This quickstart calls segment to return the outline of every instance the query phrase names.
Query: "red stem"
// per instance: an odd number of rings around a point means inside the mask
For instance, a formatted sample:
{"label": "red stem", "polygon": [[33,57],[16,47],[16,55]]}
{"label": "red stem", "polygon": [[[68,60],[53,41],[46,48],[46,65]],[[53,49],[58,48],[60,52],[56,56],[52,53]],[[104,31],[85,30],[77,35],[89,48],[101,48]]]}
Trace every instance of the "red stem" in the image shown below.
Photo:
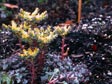
{"label": "red stem", "polygon": [[35,78],[36,77],[35,72],[35,68],[33,60],[31,62],[31,84],[34,84]]}
{"label": "red stem", "polygon": [[64,47],[65,43],[65,37],[62,37],[62,43],[61,52],[61,56],[62,56],[61,58],[63,61],[64,57],[64,51],[65,45]]}
{"label": "red stem", "polygon": [[42,70],[44,66],[44,57],[45,59],[44,54],[46,53],[42,50],[40,54],[40,57],[39,55],[37,62],[38,60],[38,69],[39,67],[38,71],[39,69],[38,73],[39,75]]}
{"label": "red stem", "polygon": [[19,45],[22,50],[24,49],[24,48],[20,39],[19,40]]}
{"label": "red stem", "polygon": [[35,82],[36,75],[34,74],[36,74],[36,70],[33,59],[28,59],[27,58],[26,63],[28,66],[28,68],[31,74],[31,84],[34,84]]}

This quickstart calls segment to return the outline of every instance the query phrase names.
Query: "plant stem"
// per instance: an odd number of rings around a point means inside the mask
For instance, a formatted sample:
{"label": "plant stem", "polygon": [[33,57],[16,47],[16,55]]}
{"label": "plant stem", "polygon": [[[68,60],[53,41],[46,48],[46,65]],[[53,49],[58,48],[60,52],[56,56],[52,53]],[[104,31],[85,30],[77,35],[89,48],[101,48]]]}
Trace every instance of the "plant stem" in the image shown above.
{"label": "plant stem", "polygon": [[65,52],[65,46],[66,48],[67,44],[65,44],[65,36],[62,37],[62,42],[61,53],[61,57],[62,61],[68,54],[69,48],[69,46],[66,50]]}
{"label": "plant stem", "polygon": [[33,59],[28,59],[27,58],[26,63],[28,66],[28,68],[31,74],[31,80],[30,84],[34,84],[36,76],[35,73],[36,75],[36,70],[35,66],[34,61]]}
{"label": "plant stem", "polygon": [[82,0],[78,0],[78,24],[80,22],[81,16],[82,4]]}
{"label": "plant stem", "polygon": [[62,42],[61,53],[61,58],[63,61],[64,57],[64,51],[65,45],[64,47],[65,43],[65,36],[62,37]]}
{"label": "plant stem", "polygon": [[33,58],[31,61],[31,84],[34,84],[35,76],[36,76],[35,73],[35,68]]}
{"label": "plant stem", "polygon": [[22,50],[24,49],[24,48],[20,39],[19,40],[19,45]]}
{"label": "plant stem", "polygon": [[45,56],[44,58],[45,53],[43,49],[40,54],[40,57],[39,55],[37,62],[38,60],[38,71],[39,69],[38,73],[39,75],[42,70],[43,70],[44,64],[44,60]]}

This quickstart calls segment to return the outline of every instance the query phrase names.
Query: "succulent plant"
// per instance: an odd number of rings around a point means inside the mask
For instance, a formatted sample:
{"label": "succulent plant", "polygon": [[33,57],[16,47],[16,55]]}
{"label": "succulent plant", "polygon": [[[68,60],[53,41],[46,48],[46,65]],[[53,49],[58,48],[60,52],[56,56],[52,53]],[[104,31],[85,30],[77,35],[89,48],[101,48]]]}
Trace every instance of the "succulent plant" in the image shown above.
{"label": "succulent plant", "polygon": [[56,26],[55,28],[57,33],[61,36],[64,36],[68,34],[71,30],[72,29],[71,26],[69,26],[65,24],[61,26]]}
{"label": "succulent plant", "polygon": [[35,23],[33,23],[33,21],[37,22],[42,20],[46,18],[47,17],[47,13],[45,12],[44,12],[40,14],[38,12],[38,8],[36,8],[34,12],[32,14],[29,12],[25,11],[22,9],[21,8],[20,12],[17,17],[18,17],[18,20],[19,18],[22,22],[21,23],[17,22],[16,23],[13,19],[11,22],[11,25],[7,25],[3,24],[4,27],[9,29],[14,33],[15,33],[17,37],[23,41],[31,43],[32,41],[35,37],[35,33],[33,29],[34,27],[35,29]]}
{"label": "succulent plant", "polygon": [[5,73],[0,73],[0,84],[5,84],[3,83],[8,84],[13,84],[13,80]]}
{"label": "succulent plant", "polygon": [[[48,25],[46,29],[42,28],[44,27],[39,28],[35,27],[38,25],[34,22],[38,22],[46,18],[47,16],[47,15],[46,11],[41,13],[41,14],[38,13],[39,9],[37,8],[36,8],[33,13],[28,12],[23,10],[24,9],[21,9],[19,14],[18,15],[19,19],[20,17],[21,19],[20,18],[21,22],[16,22],[13,20],[11,21],[11,25],[7,25],[3,24],[4,27],[11,30],[18,38],[19,39],[27,43],[31,46],[33,46],[37,47],[42,48],[42,46],[47,44],[49,43],[59,35],[64,36],[69,32],[70,32],[71,28],[71,27],[67,25],[61,26],[63,27],[57,26],[55,26],[54,29],[49,26]],[[35,40],[37,45],[38,43],[38,46],[33,44]],[[26,52],[25,48],[23,52],[24,54],[25,56],[25,50]],[[28,50],[30,49],[30,51],[31,51],[30,47]],[[23,56],[23,54],[20,55]],[[35,47],[34,49],[36,49]]]}
{"label": "succulent plant", "polygon": [[66,57],[63,61],[59,58],[62,56],[55,54],[51,53],[53,54],[48,54],[48,56],[46,60],[46,64],[45,62],[46,66],[44,67],[44,71],[42,71],[46,73],[43,73],[43,76],[41,76],[42,83],[47,83],[47,81],[49,81],[48,84],[62,83],[66,82],[68,84],[68,83],[72,83],[74,84],[74,83],[78,84],[83,81],[83,82],[87,82],[89,79],[90,71],[88,70],[86,65],[82,63],[74,64],[73,64],[72,60],[68,57]]}
{"label": "succulent plant", "polygon": [[11,57],[4,59],[0,61],[0,73],[5,73],[10,77],[11,77],[14,82],[14,84],[17,84],[15,83],[19,84],[19,83],[23,84],[27,84],[28,83],[28,79],[30,78],[26,77],[30,74],[29,73],[27,69],[27,67],[22,59],[16,54],[14,55],[11,56]]}
{"label": "succulent plant", "polygon": [[34,57],[38,54],[39,50],[38,48],[28,48],[28,50],[23,49],[23,52],[19,55],[22,57],[26,56],[33,57]]}
{"label": "succulent plant", "polygon": [[42,28],[38,29],[39,28],[35,28],[34,31],[36,32],[36,36],[37,40],[40,44],[42,43],[43,44],[47,44],[51,42],[52,40],[56,38],[58,34],[54,32],[56,31],[54,29],[53,31],[49,25],[46,29]]}
{"label": "succulent plant", "polygon": [[[52,28],[49,26],[48,25],[45,29],[42,27],[38,28],[37,26],[38,22],[39,22],[47,17],[47,13],[46,11],[41,13],[41,14],[38,13],[39,9],[37,8],[36,8],[33,13],[28,12],[23,10],[24,9],[21,9],[19,14],[18,15],[18,21],[14,21],[14,20],[11,21],[11,25],[7,25],[3,24],[3,28],[4,26],[5,28],[10,30],[18,37],[20,44],[21,51],[19,52],[19,56],[20,56],[24,59],[25,57],[27,61],[30,60],[30,63],[28,64],[30,68],[29,69],[31,73],[31,84],[34,84],[35,80],[36,77],[38,77],[34,74],[36,74],[36,69],[39,74],[40,74],[43,69],[42,69],[44,65],[44,57],[45,59],[44,55],[47,53],[44,51],[47,51],[47,44],[48,44],[58,36],[60,35],[63,36],[67,35],[68,31],[69,33],[71,29],[71,27],[67,25],[65,25],[61,27],[57,26],[57,27]],[[18,83],[21,83],[22,78],[23,76],[21,74],[17,73],[17,75],[21,78],[16,78]],[[38,65],[38,71],[37,68],[35,65],[35,59],[38,58],[37,67]],[[24,48],[21,42],[24,42],[28,44],[30,46],[25,46],[24,44]],[[68,48],[66,53],[65,51],[66,56],[68,52]],[[65,52],[61,53],[64,55],[63,53]],[[14,76],[16,75],[15,73]],[[64,44],[62,45],[64,46]],[[63,48],[64,51],[64,47]],[[25,68],[26,70],[26,67]]]}
{"label": "succulent plant", "polygon": [[47,13],[47,11],[45,11],[40,14],[39,13],[39,9],[37,7],[34,11],[34,12],[31,13],[23,10],[22,8],[20,11],[19,16],[23,19],[33,22],[37,22],[35,23],[39,22],[44,19],[48,16]]}

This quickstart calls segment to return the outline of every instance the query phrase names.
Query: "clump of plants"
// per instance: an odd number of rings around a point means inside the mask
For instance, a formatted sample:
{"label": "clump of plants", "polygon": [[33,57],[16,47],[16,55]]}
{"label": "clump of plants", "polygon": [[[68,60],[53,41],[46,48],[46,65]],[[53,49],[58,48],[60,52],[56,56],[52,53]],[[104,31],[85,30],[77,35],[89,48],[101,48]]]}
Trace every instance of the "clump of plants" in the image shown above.
{"label": "clump of plants", "polygon": [[11,79],[13,83],[10,83],[10,81],[8,81],[9,79],[5,79],[8,83],[13,84],[21,84],[19,83],[24,84],[28,84],[29,82],[28,78],[29,80],[29,72],[27,68],[27,67],[24,62],[26,62],[20,58],[17,54],[14,54],[12,55],[11,56],[0,61],[0,73],[1,75],[5,73],[6,74],[7,74],[9,78],[11,78]]}
{"label": "clump of plants", "polygon": [[0,34],[0,59],[4,59],[10,57],[12,53],[13,55],[14,51],[18,50],[20,48],[18,46],[14,46],[18,43],[18,41],[15,35],[13,35],[13,33],[11,31],[3,29],[1,29]]}
{"label": "clump of plants", "polygon": [[0,84],[12,84],[13,82],[11,78],[5,73],[3,73],[1,74],[0,72]]}
{"label": "clump of plants", "polygon": [[80,84],[82,82],[84,83],[88,81],[89,79],[90,71],[88,70],[86,65],[82,63],[74,64],[73,63],[69,56],[63,59],[63,62],[61,58],[60,60],[61,55],[54,53],[48,53],[47,56],[47,60],[45,64],[46,64],[46,65],[43,70],[44,70],[45,73],[41,76],[42,82],[43,83],[54,84],[58,83],[65,84],[71,83],[69,84]]}
{"label": "clump of plants", "polygon": [[[58,26],[52,28],[52,27],[48,25],[46,28],[40,27],[38,27],[38,23],[43,20],[47,18],[48,16],[46,11],[45,11],[41,13],[39,13],[39,9],[37,7],[32,13],[25,11],[22,9],[21,9],[19,14],[18,14],[16,18],[17,18],[16,20],[12,20],[11,23],[11,25],[7,25],[3,24],[3,28],[4,27],[9,30],[13,32],[17,37],[19,40],[19,44],[17,45],[19,45],[21,49],[18,54],[22,59],[26,60],[26,64],[28,65],[29,72],[30,70],[31,77],[30,82],[31,80],[31,84],[34,84],[36,79],[37,75],[40,75],[42,70],[43,70],[44,66],[45,59],[45,55],[47,52],[47,50],[48,44],[58,36],[60,35],[65,38],[65,36],[69,31],[70,33],[71,28],[70,26],[64,25],[62,27]],[[62,57],[63,59],[65,55],[67,53],[69,49],[67,49],[65,54],[64,50],[65,44],[64,46],[64,41],[62,44],[62,48],[61,55],[62,53]]]}

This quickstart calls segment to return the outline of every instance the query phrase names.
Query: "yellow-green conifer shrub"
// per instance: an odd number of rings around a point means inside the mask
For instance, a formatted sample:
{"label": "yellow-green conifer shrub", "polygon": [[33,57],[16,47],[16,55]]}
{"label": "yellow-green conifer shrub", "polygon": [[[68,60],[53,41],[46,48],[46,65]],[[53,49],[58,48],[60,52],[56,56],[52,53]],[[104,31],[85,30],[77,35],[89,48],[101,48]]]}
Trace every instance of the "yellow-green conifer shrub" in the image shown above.
{"label": "yellow-green conifer shrub", "polygon": [[55,32],[59,35],[63,37],[63,36],[67,35],[70,31],[71,30],[71,26],[69,26],[65,24],[66,25],[60,26],[55,26],[54,29],[55,27]]}
{"label": "yellow-green conifer shrub", "polygon": [[[70,26],[66,26],[66,25],[62,27],[57,26],[53,28],[49,27],[51,26],[46,26],[48,27],[44,29],[43,27],[39,28],[37,27],[37,23],[44,19],[48,17],[47,12],[45,11],[41,13],[39,13],[39,9],[37,7],[34,11],[35,12],[30,13],[32,12],[23,11],[25,10],[21,9],[20,12],[17,17],[19,18],[19,21],[18,22],[13,20],[11,21],[11,25],[7,25],[3,24],[4,27],[11,30],[20,40],[25,42],[29,44],[31,46],[27,49],[23,49],[21,53],[20,54],[21,57],[35,57],[38,53],[40,48],[42,48],[42,46],[47,44],[49,43],[59,35],[64,36],[71,30],[71,27]],[[34,45],[33,41],[34,43],[34,39],[38,45],[39,46],[32,46],[33,43]]]}
{"label": "yellow-green conifer shrub", "polygon": [[23,9],[20,9],[19,17],[20,17],[25,20],[27,20],[33,22],[39,22],[44,19],[48,16],[47,13],[47,11],[42,12],[40,15],[39,10],[37,7],[34,11],[34,12],[31,13],[31,12],[24,11]]}

